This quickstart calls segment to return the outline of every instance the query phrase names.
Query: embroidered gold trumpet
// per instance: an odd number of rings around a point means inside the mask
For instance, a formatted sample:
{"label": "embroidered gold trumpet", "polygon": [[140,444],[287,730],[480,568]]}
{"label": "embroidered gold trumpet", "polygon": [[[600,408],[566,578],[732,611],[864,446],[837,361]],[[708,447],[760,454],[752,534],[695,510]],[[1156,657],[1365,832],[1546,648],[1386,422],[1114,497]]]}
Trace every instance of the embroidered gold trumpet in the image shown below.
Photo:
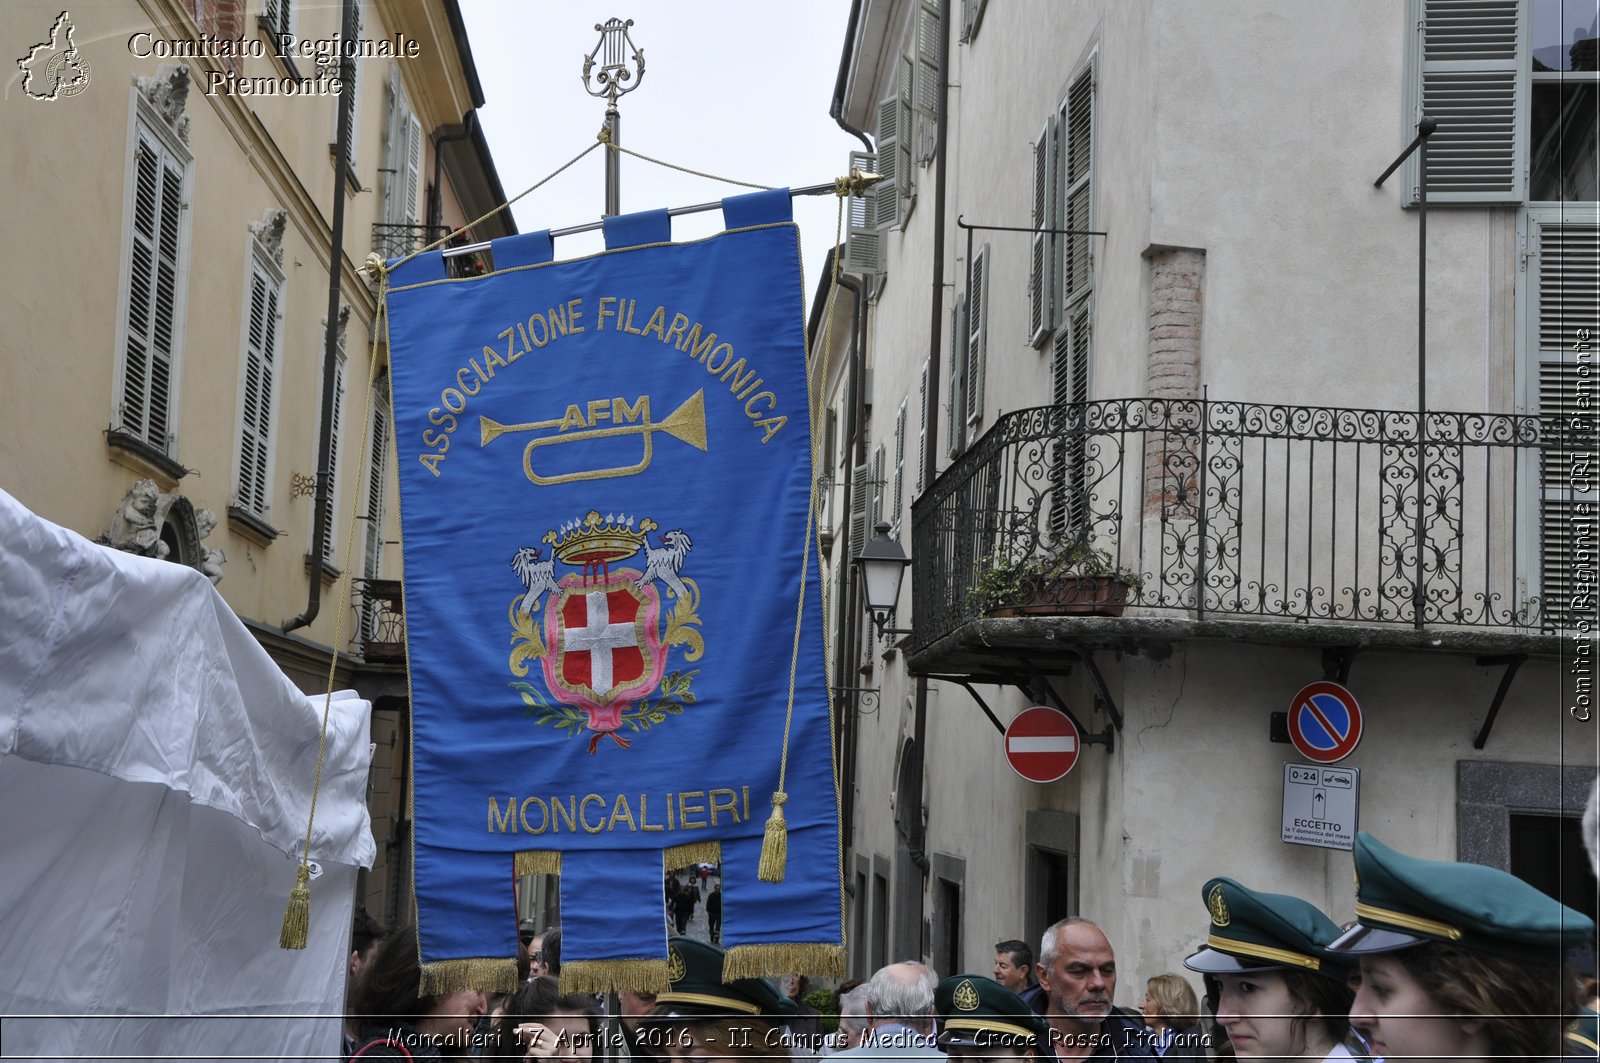
{"label": "embroidered gold trumpet", "polygon": [[[586,420],[580,407],[572,406],[565,417],[517,424],[503,424],[480,414],[480,447],[484,447],[503,434],[570,427],[577,424],[592,424],[596,419],[638,416],[638,422],[586,428],[534,438],[523,449],[523,472],[536,485],[551,485],[576,481],[623,477],[637,474],[648,468],[653,456],[653,434],[663,432],[703,451],[707,449],[703,392],[701,388],[658,423],[651,421],[648,394],[630,406],[622,399],[590,403]],[[533,464],[534,452],[540,447],[636,434],[643,438],[643,453],[640,461],[631,465],[606,467],[547,475],[537,472]]]}

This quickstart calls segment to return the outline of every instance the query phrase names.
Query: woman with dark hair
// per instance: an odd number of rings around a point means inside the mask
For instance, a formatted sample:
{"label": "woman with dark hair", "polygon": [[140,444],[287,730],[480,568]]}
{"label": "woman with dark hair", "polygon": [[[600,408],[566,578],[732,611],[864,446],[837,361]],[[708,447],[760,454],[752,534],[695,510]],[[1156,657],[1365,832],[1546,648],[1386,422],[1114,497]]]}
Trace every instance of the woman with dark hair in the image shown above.
{"label": "woman with dark hair", "polygon": [[577,1063],[594,1057],[600,1022],[594,997],[578,994],[561,994],[556,979],[541,977],[526,982],[490,1029],[482,1055],[492,1059],[543,1061],[550,1063]]}
{"label": "woman with dark hair", "polygon": [[1325,951],[1340,929],[1324,913],[1297,897],[1253,891],[1228,878],[1211,879],[1202,893],[1212,920],[1205,946],[1184,960],[1185,966],[1216,979],[1215,1020],[1227,1033],[1235,1058],[1275,1063],[1321,1058],[1331,1063],[1353,1060],[1347,1016],[1352,994],[1347,985],[1347,963]]}
{"label": "woman with dark hair", "polygon": [[357,1029],[356,1047],[349,1058],[376,1059],[386,1058],[437,1061],[443,1056],[465,1055],[477,1019],[486,1009],[486,993],[475,989],[462,989],[430,997],[419,992],[421,977],[418,942],[414,925],[395,930],[384,940],[373,959],[364,968],[351,995],[349,1020]]}
{"label": "woman with dark hair", "polygon": [[1445,1062],[1505,1058],[1543,1059],[1588,1053],[1566,1039],[1566,1018],[1577,1014],[1576,982],[1565,969],[1566,950],[1586,944],[1595,933],[1593,921],[1505,871],[1474,864],[1423,860],[1399,854],[1363,831],[1357,837],[1354,854],[1357,877],[1356,925],[1330,945],[1335,952],[1360,957],[1361,979],[1350,1017],[1377,1055],[1393,1060],[1425,1055]]}

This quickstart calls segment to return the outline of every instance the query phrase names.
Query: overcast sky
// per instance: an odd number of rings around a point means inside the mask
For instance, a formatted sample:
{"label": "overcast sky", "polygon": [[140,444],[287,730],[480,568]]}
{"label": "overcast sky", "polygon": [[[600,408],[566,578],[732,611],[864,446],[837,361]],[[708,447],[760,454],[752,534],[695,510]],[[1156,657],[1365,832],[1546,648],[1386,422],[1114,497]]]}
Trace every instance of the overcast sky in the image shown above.
{"label": "overcast sky", "polygon": [[[633,19],[632,40],[646,56],[645,78],[620,103],[623,145],[667,162],[735,179],[777,186],[802,186],[830,181],[846,171],[849,152],[863,147],[828,116],[849,10],[849,0],[615,0],[460,0],[486,101],[480,115],[505,192],[512,197],[540,180],[592,143],[604,120],[605,101],[586,94],[582,79],[583,60],[601,38],[594,26],[610,17]],[[604,153],[600,149],[514,207],[518,231],[527,232],[598,220],[604,205]],[[623,212],[691,205],[749,191],[621,156]],[[808,307],[835,230],[836,199],[830,195],[795,200],[802,236]],[[693,238],[721,230],[720,211],[674,219],[674,238]],[[588,253],[604,246],[597,232],[557,241],[558,259]]]}

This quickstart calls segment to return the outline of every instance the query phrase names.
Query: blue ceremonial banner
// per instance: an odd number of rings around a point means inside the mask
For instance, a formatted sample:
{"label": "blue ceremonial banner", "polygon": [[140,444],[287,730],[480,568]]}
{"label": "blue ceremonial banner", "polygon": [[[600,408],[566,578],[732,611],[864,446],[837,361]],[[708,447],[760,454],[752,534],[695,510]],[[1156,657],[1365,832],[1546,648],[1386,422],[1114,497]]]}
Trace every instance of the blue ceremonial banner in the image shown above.
{"label": "blue ceremonial banner", "polygon": [[[412,704],[416,908],[425,988],[513,988],[517,928],[513,874],[559,874],[564,988],[665,990],[669,977],[663,890],[665,872],[703,862],[721,863],[727,974],[842,973],[843,934],[838,817],[813,504],[814,471],[798,236],[785,190],[725,201],[726,233],[672,245],[665,211],[606,220],[607,252],[553,263],[548,232],[495,241],[493,272],[448,280],[438,252],[396,265],[387,294],[395,433],[399,457],[407,646]],[[785,823],[768,829],[775,802]]]}

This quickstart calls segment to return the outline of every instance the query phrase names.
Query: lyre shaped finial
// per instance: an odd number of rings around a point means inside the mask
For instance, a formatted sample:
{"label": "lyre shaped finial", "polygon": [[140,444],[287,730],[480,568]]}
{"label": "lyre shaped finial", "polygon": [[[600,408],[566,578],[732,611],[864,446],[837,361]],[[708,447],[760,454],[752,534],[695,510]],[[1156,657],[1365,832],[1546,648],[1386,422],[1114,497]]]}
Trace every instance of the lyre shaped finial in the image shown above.
{"label": "lyre shaped finial", "polygon": [[[585,57],[583,75],[586,90],[590,95],[598,97],[604,96],[613,107],[619,97],[639,86],[645,70],[643,51],[634,45],[629,34],[633,21],[613,18],[594,27],[602,36],[593,50]],[[600,59],[600,68],[597,74],[595,70],[597,55]],[[630,70],[628,64],[631,57],[635,69]]]}

